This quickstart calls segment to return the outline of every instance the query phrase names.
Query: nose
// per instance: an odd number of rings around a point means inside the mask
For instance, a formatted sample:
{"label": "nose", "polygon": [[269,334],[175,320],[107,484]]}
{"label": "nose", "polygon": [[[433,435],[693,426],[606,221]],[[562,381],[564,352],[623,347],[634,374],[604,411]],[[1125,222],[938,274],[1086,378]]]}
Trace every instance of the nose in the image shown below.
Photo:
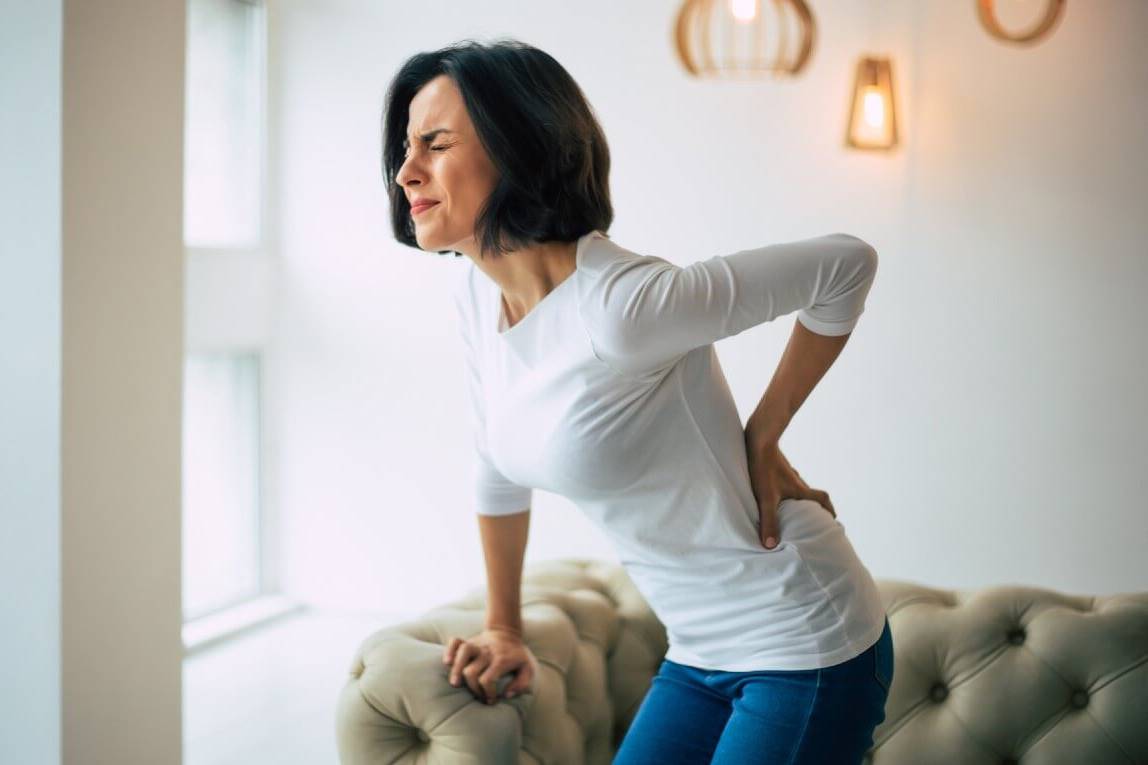
{"label": "nose", "polygon": [[402,164],[396,176],[396,183],[401,187],[405,187],[413,182],[417,182],[421,183],[424,175],[418,167],[417,162],[411,161],[415,158],[410,155]]}

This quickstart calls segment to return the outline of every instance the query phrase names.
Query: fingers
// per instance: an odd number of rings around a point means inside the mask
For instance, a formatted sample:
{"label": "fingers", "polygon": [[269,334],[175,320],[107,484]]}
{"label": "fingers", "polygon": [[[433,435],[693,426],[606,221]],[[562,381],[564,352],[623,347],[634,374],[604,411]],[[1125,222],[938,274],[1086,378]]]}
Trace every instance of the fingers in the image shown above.
{"label": "fingers", "polygon": [[479,682],[478,677],[487,667],[491,661],[489,650],[484,647],[479,649],[472,661],[462,670],[463,677],[472,693],[481,700],[487,701],[488,697],[485,690]]}
{"label": "fingers", "polygon": [[[495,661],[489,646],[472,644],[461,638],[452,638],[444,648],[443,663],[449,665],[448,682],[456,688],[465,683],[475,697],[486,704],[494,704],[500,697],[510,699],[529,691],[535,670],[533,661],[529,659],[518,664],[507,664],[507,660]],[[500,694],[498,690],[499,680],[506,674],[513,675]]]}
{"label": "fingers", "polygon": [[453,654],[459,644],[463,642],[461,638],[455,637],[450,640],[446,646],[444,651],[443,660],[444,664],[451,664],[453,661]]}
{"label": "fingers", "polygon": [[460,641],[454,652],[452,664],[448,678],[451,685],[457,687],[465,680],[474,689],[469,678],[464,671],[471,666],[472,661],[480,657],[481,651],[479,647],[465,641]]}
{"label": "fingers", "polygon": [[497,683],[500,678],[505,672],[501,665],[497,662],[492,661],[478,677],[477,682],[482,691],[481,697],[486,703],[491,704],[495,702],[499,695],[497,689]]}
{"label": "fingers", "polygon": [[453,660],[447,681],[456,688],[464,682],[474,696],[487,703],[493,703],[496,695],[495,688],[496,674],[493,681],[480,681],[480,676],[492,666],[492,658],[489,648],[480,646],[455,638],[450,643],[444,655],[444,663],[449,656]]}
{"label": "fingers", "polygon": [[466,663],[465,657],[469,649],[474,648],[458,638],[453,638],[448,646],[447,656],[443,660],[451,666],[448,675],[448,681],[452,686],[456,686],[460,683],[461,672]]}
{"label": "fingers", "polygon": [[804,498],[812,499],[820,504],[835,518],[837,514],[830,500],[827,492],[809,487],[807,483],[801,478],[798,472],[794,470],[794,475],[797,476],[799,488]]}
{"label": "fingers", "polygon": [[518,671],[512,682],[508,684],[504,691],[505,697],[509,699],[526,691],[530,686],[533,675],[533,664],[527,660]]}
{"label": "fingers", "polygon": [[818,490],[810,489],[810,498],[817,502],[835,518],[836,518],[836,513],[827,493],[822,490]]}
{"label": "fingers", "polygon": [[780,537],[778,518],[777,503],[770,501],[759,508],[760,522],[760,537],[763,544],[767,549],[772,549],[776,547],[779,541]]}

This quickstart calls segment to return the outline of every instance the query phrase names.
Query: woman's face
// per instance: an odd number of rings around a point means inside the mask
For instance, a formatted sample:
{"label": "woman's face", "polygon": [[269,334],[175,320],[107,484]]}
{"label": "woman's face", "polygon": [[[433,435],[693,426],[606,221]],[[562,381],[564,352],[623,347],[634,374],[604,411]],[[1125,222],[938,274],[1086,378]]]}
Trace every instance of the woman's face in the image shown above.
{"label": "woman's face", "polygon": [[[474,226],[480,209],[495,186],[497,174],[471,123],[460,92],[452,79],[446,75],[439,75],[422,87],[410,102],[406,144],[406,159],[396,176],[396,182],[403,187],[409,203],[422,196],[437,203],[421,210],[411,206],[416,239],[420,248],[427,251],[453,250],[477,258],[477,244],[474,238]],[[433,135],[427,135],[441,128],[446,130]]]}

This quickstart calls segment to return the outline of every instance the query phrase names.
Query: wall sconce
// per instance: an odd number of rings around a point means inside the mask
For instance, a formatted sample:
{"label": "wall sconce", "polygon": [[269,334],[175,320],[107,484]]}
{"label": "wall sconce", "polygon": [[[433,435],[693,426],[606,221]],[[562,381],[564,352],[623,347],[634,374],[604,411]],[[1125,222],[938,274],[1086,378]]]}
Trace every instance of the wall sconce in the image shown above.
{"label": "wall sconce", "polygon": [[867,56],[858,62],[845,146],[861,149],[891,149],[897,142],[896,112],[892,79],[891,64],[888,58]]}
{"label": "wall sconce", "polygon": [[1035,44],[1048,35],[1063,15],[1065,0],[1044,0],[1045,8],[1043,16],[1028,31],[1016,32],[1009,32],[997,20],[996,0],[977,0],[977,9],[980,22],[993,37],[1010,43],[1021,44]]}
{"label": "wall sconce", "polygon": [[[803,68],[810,56],[815,36],[815,24],[811,11],[803,0],[685,0],[679,10],[674,29],[674,37],[678,58],[689,74],[696,76],[722,77],[794,76]],[[766,32],[776,38],[775,54],[771,57],[766,56]],[[764,1],[776,11],[767,23],[761,6]]]}

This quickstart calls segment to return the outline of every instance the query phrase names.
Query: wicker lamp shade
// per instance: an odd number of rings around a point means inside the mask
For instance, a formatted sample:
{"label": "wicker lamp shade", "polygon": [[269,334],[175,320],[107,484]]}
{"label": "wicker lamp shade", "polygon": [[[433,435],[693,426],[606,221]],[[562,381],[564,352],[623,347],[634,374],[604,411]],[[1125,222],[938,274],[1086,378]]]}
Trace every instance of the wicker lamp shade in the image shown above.
{"label": "wicker lamp shade", "polygon": [[674,32],[677,54],[686,71],[697,77],[739,78],[794,76],[800,72],[810,58],[815,36],[815,24],[811,11],[803,0],[684,0],[677,17]]}
{"label": "wicker lamp shade", "polygon": [[846,137],[846,146],[861,149],[891,149],[898,143],[897,126],[891,63],[886,57],[865,56],[858,62]]}

